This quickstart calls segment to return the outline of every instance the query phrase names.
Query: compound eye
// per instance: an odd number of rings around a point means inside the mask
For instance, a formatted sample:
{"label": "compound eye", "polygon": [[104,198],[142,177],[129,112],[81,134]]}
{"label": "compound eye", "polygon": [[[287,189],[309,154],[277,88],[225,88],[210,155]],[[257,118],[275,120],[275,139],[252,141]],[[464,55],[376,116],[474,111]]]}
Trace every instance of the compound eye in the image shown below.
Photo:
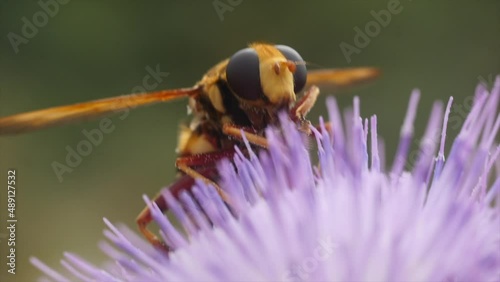
{"label": "compound eye", "polygon": [[299,53],[292,48],[288,46],[284,45],[276,45],[275,47],[281,52],[286,59],[297,63],[296,68],[294,75],[294,89],[295,93],[300,92],[304,87],[306,83],[307,79],[307,70],[304,62],[302,58]]}
{"label": "compound eye", "polygon": [[263,91],[261,86],[259,64],[259,59],[255,50],[251,48],[246,48],[235,53],[230,59],[226,69],[226,76],[229,86],[234,92],[237,95],[241,98],[248,100],[256,100],[264,96]]}

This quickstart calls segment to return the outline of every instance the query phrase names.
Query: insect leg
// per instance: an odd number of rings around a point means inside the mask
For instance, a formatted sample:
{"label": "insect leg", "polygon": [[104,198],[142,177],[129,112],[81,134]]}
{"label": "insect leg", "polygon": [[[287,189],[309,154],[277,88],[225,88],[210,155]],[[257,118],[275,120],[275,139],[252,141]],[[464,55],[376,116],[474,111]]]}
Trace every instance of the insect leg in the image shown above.
{"label": "insect leg", "polygon": [[[181,171],[187,175],[194,179],[200,179],[208,185],[212,186],[216,189],[218,193],[225,202],[229,203],[229,198],[225,192],[220,188],[218,184],[192,167],[214,165],[217,161],[222,159],[233,155],[235,151],[231,151],[225,151],[198,155],[185,157],[181,157],[177,158],[176,163],[176,167]],[[231,154],[229,156],[228,152]]]}
{"label": "insect leg", "polygon": [[[333,133],[333,127],[332,123],[328,121],[329,122],[324,122],[324,126],[326,131],[331,134]],[[320,131],[322,130],[322,129],[320,125],[317,125],[314,127]]]}
{"label": "insect leg", "polygon": [[304,120],[307,114],[313,107],[314,106],[318,96],[320,92],[318,87],[317,87],[313,85],[308,89],[302,97],[294,106],[290,111],[290,117],[294,122],[302,121]]}
{"label": "insect leg", "polygon": [[290,111],[289,114],[290,119],[296,123],[297,123],[299,130],[309,135],[311,135],[310,127],[311,123],[305,118],[307,114],[312,108],[315,104],[316,101],[319,94],[319,88],[313,85],[309,88],[301,98],[294,106]]}
{"label": "insect leg", "polygon": [[232,124],[224,124],[222,129],[223,133],[229,136],[236,138],[240,140],[243,140],[242,135],[242,131],[248,141],[252,144],[259,146],[263,148],[268,148],[268,142],[266,138],[257,134],[249,132],[242,127],[237,126]]}
{"label": "insect leg", "polygon": [[[152,217],[151,212],[148,206],[146,206],[137,217],[136,222],[138,226],[139,230],[148,241],[155,247],[162,250],[169,251],[169,247],[164,243],[154,234],[147,228],[148,224],[153,220]],[[194,184],[194,180],[190,177],[186,176],[183,176],[176,181],[169,188],[173,195],[179,194],[181,191],[190,189]],[[158,207],[162,212],[168,210],[166,202],[160,191],[154,198],[153,201]]]}
{"label": "insect leg", "polygon": [[[215,179],[217,176],[217,171],[214,165],[216,162],[226,157],[230,157],[234,155],[234,150],[227,150],[218,152],[195,155],[177,158],[176,165],[178,169],[186,174],[182,176],[168,188],[174,197],[177,199],[182,191],[190,190],[195,183],[195,179],[201,179],[208,183],[214,185],[224,201],[228,202],[229,200],[226,194],[211,179]],[[169,247],[147,228],[148,224],[153,220],[150,209],[147,205],[138,216],[136,220],[140,231],[147,240],[154,246],[167,252],[169,251]],[[161,192],[154,197],[153,201],[163,213],[168,210],[167,204]],[[196,170],[191,167],[204,167],[204,168]]]}

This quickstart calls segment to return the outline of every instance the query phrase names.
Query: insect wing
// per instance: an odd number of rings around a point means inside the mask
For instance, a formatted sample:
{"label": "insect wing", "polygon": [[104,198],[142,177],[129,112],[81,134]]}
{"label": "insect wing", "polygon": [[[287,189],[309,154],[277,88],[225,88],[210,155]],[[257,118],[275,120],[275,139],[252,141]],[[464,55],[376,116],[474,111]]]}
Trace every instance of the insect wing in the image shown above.
{"label": "insect wing", "polygon": [[307,86],[316,85],[325,85],[332,86],[336,88],[345,88],[356,85],[364,83],[372,80],[376,78],[380,75],[380,70],[376,68],[366,67],[361,67],[357,68],[329,69],[308,71],[307,78]]}
{"label": "insect wing", "polygon": [[156,103],[165,102],[184,97],[196,95],[200,93],[202,87],[198,86],[196,87],[171,90],[166,90],[141,94],[133,94],[92,101],[70,105],[56,107],[19,114],[6,117],[0,119],[0,135],[14,134],[36,130],[48,127],[88,120],[98,117],[120,112],[124,110]]}

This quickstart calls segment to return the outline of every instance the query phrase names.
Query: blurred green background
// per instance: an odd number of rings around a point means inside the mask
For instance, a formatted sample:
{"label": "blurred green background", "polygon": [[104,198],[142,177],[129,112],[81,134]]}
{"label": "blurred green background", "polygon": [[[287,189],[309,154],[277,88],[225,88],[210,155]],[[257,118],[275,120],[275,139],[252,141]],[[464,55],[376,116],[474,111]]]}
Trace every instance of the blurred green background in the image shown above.
{"label": "blurred green background", "polygon": [[[417,135],[422,134],[432,102],[437,99],[446,100],[453,94],[458,105],[463,105],[481,79],[491,85],[494,74],[500,73],[500,2],[496,0],[468,1],[417,1],[401,0],[402,12],[392,15],[390,23],[381,29],[358,54],[352,54],[349,64],[338,45],[343,41],[354,46],[355,26],[364,29],[367,23],[374,20],[371,11],[387,10],[388,1],[256,1],[244,0],[219,16],[213,3],[229,3],[225,1],[119,1],[112,2],[71,0],[59,8],[27,43],[21,43],[17,54],[8,36],[11,32],[22,36],[23,16],[33,23],[33,15],[43,10],[37,1],[1,1],[0,8],[0,33],[3,39],[0,46],[0,117],[25,111],[124,94],[141,85],[147,66],[154,68],[159,64],[161,71],[170,73],[156,89],[185,87],[194,84],[208,68],[253,41],[260,40],[290,45],[300,52],[304,59],[324,67],[377,66],[385,73],[376,83],[357,88],[338,96],[340,106],[348,107],[354,95],[360,95],[363,116],[378,114],[380,134],[385,138],[388,155],[393,155],[411,89],[418,86],[423,92],[416,127]],[[104,258],[96,244],[102,239],[103,217],[135,227],[135,218],[144,205],[141,194],[152,196],[162,187],[172,182],[175,174],[174,163],[178,124],[186,119],[185,100],[133,110],[126,119],[111,118],[115,127],[71,173],[65,173],[60,183],[51,166],[54,161],[65,163],[67,145],[73,148],[84,138],[82,131],[97,128],[100,121],[49,129],[28,134],[0,138],[0,233],[6,235],[6,172],[8,168],[17,168],[17,274],[13,276],[6,273],[6,237],[0,238],[0,281],[30,281],[41,275],[27,260],[33,254],[58,270],[63,251],[75,252],[99,265]],[[325,113],[324,98],[332,92],[325,88],[320,102],[311,115],[312,120]],[[448,131],[453,137],[458,131],[455,126]]]}

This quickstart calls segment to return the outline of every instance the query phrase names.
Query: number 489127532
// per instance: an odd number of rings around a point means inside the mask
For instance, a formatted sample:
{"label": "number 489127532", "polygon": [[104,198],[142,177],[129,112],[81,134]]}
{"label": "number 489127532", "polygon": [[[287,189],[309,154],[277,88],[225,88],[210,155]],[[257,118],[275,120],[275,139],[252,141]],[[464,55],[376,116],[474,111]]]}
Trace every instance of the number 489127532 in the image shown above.
{"label": "number 489127532", "polygon": [[11,218],[15,218],[15,195],[16,187],[15,189],[16,179],[16,170],[8,170],[7,180],[8,190],[8,207],[9,217]]}

